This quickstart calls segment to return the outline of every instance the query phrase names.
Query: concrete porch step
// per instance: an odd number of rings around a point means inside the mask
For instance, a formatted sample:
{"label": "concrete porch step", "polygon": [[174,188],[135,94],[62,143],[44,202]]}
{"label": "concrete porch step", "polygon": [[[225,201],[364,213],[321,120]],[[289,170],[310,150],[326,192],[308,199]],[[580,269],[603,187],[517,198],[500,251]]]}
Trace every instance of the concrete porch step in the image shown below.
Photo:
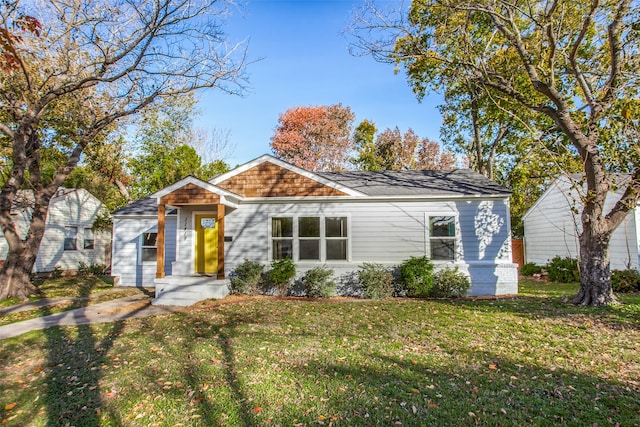
{"label": "concrete porch step", "polygon": [[218,280],[214,277],[202,276],[169,276],[161,279],[155,279],[155,297],[151,304],[156,305],[189,306],[206,299],[220,299],[229,295],[229,280]]}

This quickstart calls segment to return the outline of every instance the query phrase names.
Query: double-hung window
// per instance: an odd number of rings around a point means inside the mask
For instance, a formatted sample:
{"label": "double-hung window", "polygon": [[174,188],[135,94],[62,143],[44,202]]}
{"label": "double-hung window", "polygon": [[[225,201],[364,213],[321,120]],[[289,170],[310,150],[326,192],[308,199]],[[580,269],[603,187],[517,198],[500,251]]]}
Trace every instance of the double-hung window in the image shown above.
{"label": "double-hung window", "polygon": [[155,262],[157,254],[157,232],[146,232],[142,234],[141,251],[141,258],[142,262]]}
{"label": "double-hung window", "polygon": [[64,250],[67,251],[73,251],[78,250],[77,237],[78,231],[78,227],[74,226],[65,227]]}
{"label": "double-hung window", "polygon": [[321,239],[320,228],[320,217],[298,217],[298,229],[299,249],[298,260],[309,260],[320,261],[320,243]]}
{"label": "double-hung window", "polygon": [[92,229],[90,228],[84,228],[83,245],[83,249],[87,250],[91,250],[94,249],[95,245],[94,234]]}
{"label": "double-hung window", "polygon": [[293,258],[293,218],[289,217],[277,217],[272,219],[272,228],[271,232],[272,240],[272,259]]}
{"label": "double-hung window", "polygon": [[319,262],[341,260],[348,260],[348,244],[347,217],[301,216],[297,217],[271,217],[271,259],[291,258],[295,261],[315,261]]}
{"label": "double-hung window", "polygon": [[455,261],[456,245],[456,234],[455,217],[451,216],[429,216],[430,257],[433,260]]}
{"label": "double-hung window", "polygon": [[347,217],[325,217],[325,228],[326,260],[347,260],[348,235],[347,230]]}

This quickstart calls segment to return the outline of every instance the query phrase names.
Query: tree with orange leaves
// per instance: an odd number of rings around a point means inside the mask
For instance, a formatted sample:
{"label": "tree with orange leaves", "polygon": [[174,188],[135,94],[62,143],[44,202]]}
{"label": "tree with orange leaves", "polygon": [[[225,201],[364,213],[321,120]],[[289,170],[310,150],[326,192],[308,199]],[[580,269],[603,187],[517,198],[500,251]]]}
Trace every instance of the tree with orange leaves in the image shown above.
{"label": "tree with orange leaves", "polygon": [[274,134],[271,139],[271,147],[274,154],[278,157],[299,167],[316,171],[337,171],[346,169],[349,164],[349,156],[353,149],[354,143],[351,137],[352,123],[355,116],[349,107],[343,107],[340,103],[335,105],[321,106],[294,107],[281,114]]}

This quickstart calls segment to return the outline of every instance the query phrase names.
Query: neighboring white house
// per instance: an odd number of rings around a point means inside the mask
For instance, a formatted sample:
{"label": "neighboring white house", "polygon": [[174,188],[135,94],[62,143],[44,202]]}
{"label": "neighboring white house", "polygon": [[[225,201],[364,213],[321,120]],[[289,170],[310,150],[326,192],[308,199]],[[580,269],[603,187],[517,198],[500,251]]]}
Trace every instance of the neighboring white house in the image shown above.
{"label": "neighboring white house", "polygon": [[[76,270],[80,262],[87,264],[107,264],[110,254],[110,243],[111,237],[109,231],[92,232],[92,225],[103,208],[102,203],[94,196],[85,189],[72,189],[60,188],[50,201],[44,236],[41,243],[33,272],[52,272],[56,267],[65,270]],[[31,211],[29,207],[33,197],[30,192],[20,191],[11,213],[20,235],[24,237],[28,229]],[[5,237],[0,237],[0,260],[7,259],[8,247]]]}
{"label": "neighboring white house", "polygon": [[[314,173],[265,155],[207,182],[188,177],[144,199],[137,201],[113,213],[113,241],[112,272],[120,286],[156,286],[156,300],[162,293],[173,292],[200,284],[214,286],[216,279],[223,280],[246,258],[268,265],[274,259],[288,257],[293,259],[300,275],[310,268],[324,266],[331,268],[339,282],[338,290],[347,284],[363,262],[374,262],[393,267],[412,256],[428,255],[438,267],[457,266],[472,279],[471,295],[517,294],[517,267],[511,260],[509,209],[509,191],[471,170]],[[223,291],[203,297],[225,296]]]}
{"label": "neighboring white house", "polygon": [[[572,180],[566,177],[556,179],[534,205],[523,215],[524,229],[525,259],[527,263],[533,263],[543,265],[556,256],[578,258],[579,254],[579,246],[578,237],[582,229],[581,222],[582,207],[578,192],[572,184]],[[640,223],[639,213],[636,206],[626,217],[623,222],[613,233],[610,245],[611,269],[638,269],[639,263],[640,234],[638,227]],[[612,208],[624,190],[627,177],[620,176],[617,190],[608,195],[605,205],[605,213]]]}

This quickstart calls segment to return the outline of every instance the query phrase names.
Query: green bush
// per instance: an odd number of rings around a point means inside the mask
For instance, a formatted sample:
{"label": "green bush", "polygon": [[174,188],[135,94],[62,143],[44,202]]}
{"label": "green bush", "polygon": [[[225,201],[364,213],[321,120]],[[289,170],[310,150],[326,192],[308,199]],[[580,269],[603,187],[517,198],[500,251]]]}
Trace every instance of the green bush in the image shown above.
{"label": "green bush", "polygon": [[579,269],[577,260],[569,257],[562,258],[560,257],[554,257],[546,266],[549,280],[554,282],[565,283],[571,283],[580,281]]}
{"label": "green bush", "polygon": [[303,277],[303,281],[306,294],[309,298],[329,298],[335,291],[336,283],[333,277],[333,270],[323,267],[316,267],[307,271]]}
{"label": "green bush", "polygon": [[434,264],[425,256],[420,257],[412,257],[402,263],[399,267],[399,280],[401,288],[405,289],[408,297],[427,297],[434,285],[435,278],[434,271]]}
{"label": "green bush", "polygon": [[234,273],[230,278],[231,287],[230,285],[231,293],[238,294],[238,293],[245,294],[253,294],[257,293],[258,288],[264,268],[264,266],[258,262],[246,259],[234,269]]}
{"label": "green bush", "polygon": [[268,276],[269,282],[275,289],[277,294],[284,297],[288,292],[291,286],[292,279],[295,277],[296,273],[295,265],[291,258],[284,258],[282,259],[274,260],[271,264],[271,269]]}
{"label": "green bush", "polygon": [[380,264],[372,263],[362,263],[358,272],[358,278],[363,291],[363,293],[366,298],[375,299],[386,298],[392,296],[394,291],[393,283],[393,277],[390,271]]}
{"label": "green bush", "polygon": [[103,275],[107,268],[106,264],[98,264],[94,263],[88,264],[82,261],[81,260],[78,264],[77,274],[83,276],[96,276]]}
{"label": "green bush", "polygon": [[449,268],[440,271],[437,276],[435,283],[430,292],[430,296],[437,298],[450,298],[461,297],[466,295],[471,285],[470,280],[464,273],[458,271],[458,266],[453,269]]}
{"label": "green bush", "polygon": [[525,263],[520,269],[520,274],[524,276],[533,276],[534,274],[538,274],[542,273],[542,267],[537,265],[533,263]]}
{"label": "green bush", "polygon": [[627,269],[629,270],[613,270],[611,273],[611,283],[613,291],[619,293],[624,293],[640,291],[640,274],[635,270]]}

